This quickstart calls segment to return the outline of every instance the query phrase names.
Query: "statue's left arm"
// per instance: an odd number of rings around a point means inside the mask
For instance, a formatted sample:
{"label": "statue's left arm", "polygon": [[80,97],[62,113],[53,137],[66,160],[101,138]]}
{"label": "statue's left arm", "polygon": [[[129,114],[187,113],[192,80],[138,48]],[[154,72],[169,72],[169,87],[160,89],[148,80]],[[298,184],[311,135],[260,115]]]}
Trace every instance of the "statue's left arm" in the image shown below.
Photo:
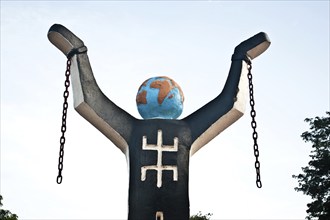
{"label": "statue's left arm", "polygon": [[250,61],[261,54],[269,47],[270,43],[268,36],[262,32],[244,41],[235,48],[228,76],[224,87],[221,93],[214,99],[190,115],[183,119],[189,126],[192,134],[192,138],[194,141],[191,147],[190,154],[192,155],[216,136],[240,118],[243,114],[245,110],[246,100],[248,96],[248,80],[247,76],[248,72],[248,65],[252,62]]}
{"label": "statue's left arm", "polygon": [[48,36],[49,40],[71,60],[71,78],[73,90],[74,108],[75,106],[76,111],[92,124],[114,143],[123,153],[127,154],[128,144],[128,140],[131,134],[133,125],[135,118],[109,100],[100,89],[97,84],[93,74],[87,54],[87,49],[83,42],[71,32],[62,25],[55,24],[49,29]]}

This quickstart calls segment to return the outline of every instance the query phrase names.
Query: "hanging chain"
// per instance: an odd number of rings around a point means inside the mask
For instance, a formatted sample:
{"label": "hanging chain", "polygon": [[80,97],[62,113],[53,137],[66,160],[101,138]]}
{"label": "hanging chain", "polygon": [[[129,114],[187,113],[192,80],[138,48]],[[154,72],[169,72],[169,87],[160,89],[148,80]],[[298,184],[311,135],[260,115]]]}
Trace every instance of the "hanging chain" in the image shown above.
{"label": "hanging chain", "polygon": [[63,162],[64,154],[65,134],[66,130],[66,124],[67,114],[68,104],[67,100],[69,95],[69,91],[68,91],[70,84],[70,76],[71,72],[70,71],[71,63],[71,59],[69,58],[68,57],[66,70],[65,74],[66,78],[64,85],[65,85],[65,90],[63,94],[64,99],[62,117],[62,123],[61,130],[62,134],[60,138],[60,147],[58,165],[58,170],[57,183],[61,185],[62,179]]}
{"label": "hanging chain", "polygon": [[251,74],[252,65],[250,60],[248,60],[248,73],[249,85],[250,103],[251,109],[250,114],[252,118],[251,125],[253,131],[252,135],[254,143],[253,147],[254,149],[254,154],[256,159],[255,163],[256,175],[256,184],[258,188],[261,188],[262,186],[260,174],[260,163],[258,159],[259,155],[258,143],[257,142],[258,134],[256,130],[257,124],[255,119],[256,115],[256,112],[254,108],[255,103],[254,99],[254,95],[252,79],[252,72]]}

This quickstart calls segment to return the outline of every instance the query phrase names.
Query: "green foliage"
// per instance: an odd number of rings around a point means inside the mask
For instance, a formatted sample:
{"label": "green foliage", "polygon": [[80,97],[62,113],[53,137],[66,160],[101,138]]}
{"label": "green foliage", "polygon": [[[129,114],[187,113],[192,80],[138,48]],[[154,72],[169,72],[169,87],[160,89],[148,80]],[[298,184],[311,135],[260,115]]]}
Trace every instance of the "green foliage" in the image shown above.
{"label": "green foliage", "polygon": [[0,194],[0,220],[18,220],[18,216],[16,214],[12,214],[10,211],[2,209],[1,207],[3,206],[2,201],[3,198]]}
{"label": "green foliage", "polygon": [[310,126],[310,130],[305,132],[301,136],[305,142],[311,142],[313,150],[312,150],[310,155],[311,159],[306,167],[302,167],[303,174],[294,175],[291,177],[298,179],[299,186],[294,188],[297,191],[302,191],[303,193],[312,197],[312,202],[307,204],[308,209],[305,211],[309,214],[305,219],[312,219],[316,218],[320,220],[330,220],[330,112],[326,112],[327,117],[306,118],[305,120]]}
{"label": "green foliage", "polygon": [[203,215],[205,214],[203,214],[199,211],[196,215],[192,215],[190,218],[190,220],[210,220],[210,217],[213,215],[210,213]]}

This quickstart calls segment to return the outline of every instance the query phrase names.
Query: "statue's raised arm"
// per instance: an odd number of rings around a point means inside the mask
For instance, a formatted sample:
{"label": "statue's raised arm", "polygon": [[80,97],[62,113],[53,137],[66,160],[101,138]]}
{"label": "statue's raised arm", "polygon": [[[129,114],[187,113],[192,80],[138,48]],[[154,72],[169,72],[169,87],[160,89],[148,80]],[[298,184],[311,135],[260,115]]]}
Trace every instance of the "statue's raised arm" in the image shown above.
{"label": "statue's raised arm", "polygon": [[217,97],[195,112],[183,119],[190,127],[194,141],[191,147],[191,155],[192,155],[216,136],[241,117],[245,111],[246,99],[248,96],[248,80],[247,76],[248,70],[248,65],[252,62],[250,61],[263,53],[270,45],[270,41],[265,33],[261,32],[238,45],[234,51],[228,77],[224,87],[221,93]]}
{"label": "statue's raised arm", "polygon": [[119,107],[106,97],[100,89],[97,84],[93,74],[87,54],[87,48],[81,40],[65,27],[55,23],[49,30],[48,37],[51,42],[69,58],[71,58],[71,78],[73,90],[74,107],[76,111],[92,124],[114,143],[123,153],[127,153],[128,144],[127,143],[132,131],[132,128],[135,118]]}

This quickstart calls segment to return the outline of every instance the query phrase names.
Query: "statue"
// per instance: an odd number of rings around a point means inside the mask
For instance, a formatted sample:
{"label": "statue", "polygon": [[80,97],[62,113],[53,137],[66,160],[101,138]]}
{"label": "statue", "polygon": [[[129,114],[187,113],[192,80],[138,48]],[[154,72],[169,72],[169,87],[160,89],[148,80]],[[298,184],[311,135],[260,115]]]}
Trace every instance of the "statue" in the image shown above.
{"label": "statue", "polygon": [[74,100],[74,107],[78,113],[93,125],[108,138],[126,155],[129,168],[129,207],[128,220],[135,220],[189,220],[189,200],[188,189],[189,167],[189,158],[212,139],[241,117],[245,109],[245,102],[248,84],[247,72],[250,62],[265,51],[269,47],[270,42],[266,34],[262,32],[241,43],[235,48],[228,77],[222,92],[214,99],[190,115],[180,120],[176,119],[182,112],[183,94],[179,86],[171,79],[167,77],[161,77],[151,78],[141,85],[136,98],[138,109],[144,119],[137,119],[113,103],[99,88],[94,77],[87,54],[87,48],[82,41],[62,25],[54,24],[48,32],[48,39],[71,60],[71,76]]}

